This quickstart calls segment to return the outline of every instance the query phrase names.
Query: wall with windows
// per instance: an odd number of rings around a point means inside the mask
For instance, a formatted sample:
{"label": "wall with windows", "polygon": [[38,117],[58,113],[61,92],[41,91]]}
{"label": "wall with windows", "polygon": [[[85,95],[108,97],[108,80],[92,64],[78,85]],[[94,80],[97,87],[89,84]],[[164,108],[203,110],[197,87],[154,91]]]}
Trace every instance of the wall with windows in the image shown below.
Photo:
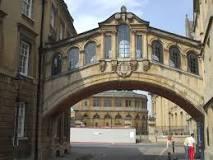
{"label": "wall with windows", "polygon": [[[82,34],[77,35],[68,42],[68,40],[60,43],[55,44],[54,51],[48,51],[49,54],[46,55],[46,63],[50,65],[55,53],[60,53],[62,56],[62,72],[66,72],[75,69],[80,69],[89,65],[95,64],[99,62],[99,60],[114,60],[123,61],[136,60],[141,61],[146,60],[150,60],[154,63],[169,67],[181,72],[186,72],[193,75],[197,76],[202,76],[202,65],[201,60],[199,56],[199,48],[198,41],[193,41],[178,35],[173,35],[167,32],[153,28],[149,29],[148,22],[140,22],[141,27],[138,27],[139,22],[133,18],[131,20],[127,20],[119,25],[117,21],[109,19],[99,24],[100,27]],[[49,78],[51,77],[51,66],[47,64],[46,68],[47,72],[46,77]],[[51,48],[52,44],[49,44],[50,49]],[[62,47],[58,46],[62,45]]]}
{"label": "wall with windows", "polygon": [[[1,106],[0,117],[2,117],[0,125],[1,136],[0,139],[0,159],[28,159],[33,158],[34,154],[36,113],[37,87],[38,59],[40,42],[42,7],[42,0],[20,0],[12,2],[5,0],[0,2],[0,100]],[[56,40],[63,39],[76,33],[76,32],[73,26],[73,20],[68,11],[64,1],[56,0],[54,2],[58,14],[55,21],[57,25],[57,32],[61,32],[57,36]],[[46,32],[46,28],[50,28],[50,13],[49,4],[52,4],[52,1],[45,1],[44,28],[41,29],[44,31],[43,40],[43,44],[50,41],[49,36],[50,31]],[[62,25],[59,31],[58,25]],[[58,69],[56,73],[60,71]]]}
{"label": "wall with windows", "polygon": [[213,153],[212,138],[211,138],[213,133],[212,130],[212,115],[213,117],[212,108],[212,103],[213,95],[212,91],[213,85],[212,80],[213,82],[213,73],[212,69],[213,65],[212,59],[213,45],[213,11],[212,13],[213,7],[213,1],[211,0],[198,0],[193,2],[194,6],[193,11],[194,15],[193,19],[194,35],[194,37],[192,38],[200,40],[203,44],[203,48],[201,52],[201,55],[204,61],[204,68],[203,72],[204,76],[204,91],[205,89],[204,96],[204,108],[206,112],[205,125],[204,129],[205,133],[205,144],[206,150],[205,159],[209,160],[213,158]]}
{"label": "wall with windows", "polygon": [[62,0],[62,2],[59,0],[50,0],[45,2],[46,8],[45,6],[45,10],[44,33],[45,33],[44,38],[44,42],[53,42],[57,41],[70,37],[74,36],[76,33],[76,31],[73,25],[73,21],[74,21],[68,10],[67,6],[66,5]]}
{"label": "wall with windows", "polygon": [[[108,92],[103,92],[92,96],[79,102],[72,107],[75,112],[75,118],[76,122],[82,121],[85,127],[89,127],[112,128],[136,128],[137,134],[148,134],[147,127],[147,121],[148,115],[147,104],[147,100],[146,96],[137,94],[133,92],[129,91],[106,91]],[[75,124],[78,127],[82,127],[82,125]]]}
{"label": "wall with windows", "polygon": [[[195,131],[191,129],[190,126],[189,122],[191,118],[191,116],[178,106],[172,102],[162,97],[156,95],[152,95],[152,117],[156,118],[155,119],[155,134],[160,135],[166,135],[170,134],[177,135],[188,135],[192,132]],[[193,128],[193,129],[197,130],[194,128]]]}

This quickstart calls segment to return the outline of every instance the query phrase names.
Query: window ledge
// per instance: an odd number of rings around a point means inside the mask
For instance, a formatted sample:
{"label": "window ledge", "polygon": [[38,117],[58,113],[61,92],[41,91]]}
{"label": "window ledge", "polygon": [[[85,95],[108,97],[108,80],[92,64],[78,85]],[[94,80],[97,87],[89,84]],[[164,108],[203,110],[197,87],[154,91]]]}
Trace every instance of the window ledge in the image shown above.
{"label": "window ledge", "polygon": [[30,138],[26,137],[18,137],[18,140],[28,140]]}
{"label": "window ledge", "polygon": [[23,19],[25,19],[32,27],[34,24],[34,20],[26,15],[24,14],[22,14]]}

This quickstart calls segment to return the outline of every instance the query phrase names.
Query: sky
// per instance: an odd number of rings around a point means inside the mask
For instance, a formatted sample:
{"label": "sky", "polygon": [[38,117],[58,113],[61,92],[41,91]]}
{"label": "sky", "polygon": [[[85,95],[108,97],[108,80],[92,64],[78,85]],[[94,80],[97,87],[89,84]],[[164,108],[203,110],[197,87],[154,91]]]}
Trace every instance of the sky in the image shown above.
{"label": "sky", "polygon": [[[64,0],[67,4],[69,10],[74,20],[74,25],[78,33],[90,30],[94,28],[98,27],[98,23],[104,21],[116,12],[119,12],[122,5],[125,5],[128,11],[132,12],[142,19],[150,22],[150,26],[164,30],[170,32],[181,35],[185,35],[185,19],[186,13],[191,20],[192,18],[192,7],[193,9],[192,0]],[[148,105],[149,115],[151,112],[151,99],[147,92],[140,91],[136,91],[137,93],[142,94],[146,94],[148,97]]]}
{"label": "sky", "polygon": [[74,19],[74,25],[78,33],[80,33],[98,27],[98,22],[102,22],[116,12],[119,12],[122,5],[124,5],[127,7],[127,11],[133,12],[142,19],[149,21],[151,26],[164,30],[178,34],[183,35],[185,34],[185,15],[188,14],[189,18],[192,18],[192,0],[65,0],[68,6],[69,11]]}

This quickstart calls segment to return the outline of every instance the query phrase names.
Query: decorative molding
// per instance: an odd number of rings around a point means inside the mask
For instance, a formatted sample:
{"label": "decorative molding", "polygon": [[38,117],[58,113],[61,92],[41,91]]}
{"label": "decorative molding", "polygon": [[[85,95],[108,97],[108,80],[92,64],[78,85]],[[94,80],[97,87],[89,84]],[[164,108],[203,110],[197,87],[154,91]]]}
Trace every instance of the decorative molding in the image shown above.
{"label": "decorative molding", "polygon": [[130,63],[131,69],[132,71],[136,71],[138,66],[138,64],[137,60],[131,60]]}
{"label": "decorative molding", "polygon": [[142,61],[143,65],[143,69],[144,71],[148,71],[150,68],[151,64],[149,60],[147,59]]}
{"label": "decorative molding", "polygon": [[101,72],[104,72],[106,68],[106,61],[104,60],[99,60],[99,67]]}
{"label": "decorative molding", "polygon": [[118,64],[118,61],[117,60],[112,60],[111,63],[112,70],[111,68],[112,72],[116,72]]}

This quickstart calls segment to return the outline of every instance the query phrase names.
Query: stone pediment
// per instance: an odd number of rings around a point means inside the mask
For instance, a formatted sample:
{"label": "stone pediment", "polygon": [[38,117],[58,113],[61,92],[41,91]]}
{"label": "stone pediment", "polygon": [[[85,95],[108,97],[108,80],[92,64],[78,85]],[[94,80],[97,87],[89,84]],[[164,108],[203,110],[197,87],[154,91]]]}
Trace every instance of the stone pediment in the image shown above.
{"label": "stone pediment", "polygon": [[138,17],[138,16],[131,12],[127,12],[126,7],[124,6],[121,7],[121,12],[118,12],[114,14],[104,21],[99,23],[99,26],[102,26],[117,25],[125,23],[128,24],[133,24],[149,26],[149,22],[142,19]]}

